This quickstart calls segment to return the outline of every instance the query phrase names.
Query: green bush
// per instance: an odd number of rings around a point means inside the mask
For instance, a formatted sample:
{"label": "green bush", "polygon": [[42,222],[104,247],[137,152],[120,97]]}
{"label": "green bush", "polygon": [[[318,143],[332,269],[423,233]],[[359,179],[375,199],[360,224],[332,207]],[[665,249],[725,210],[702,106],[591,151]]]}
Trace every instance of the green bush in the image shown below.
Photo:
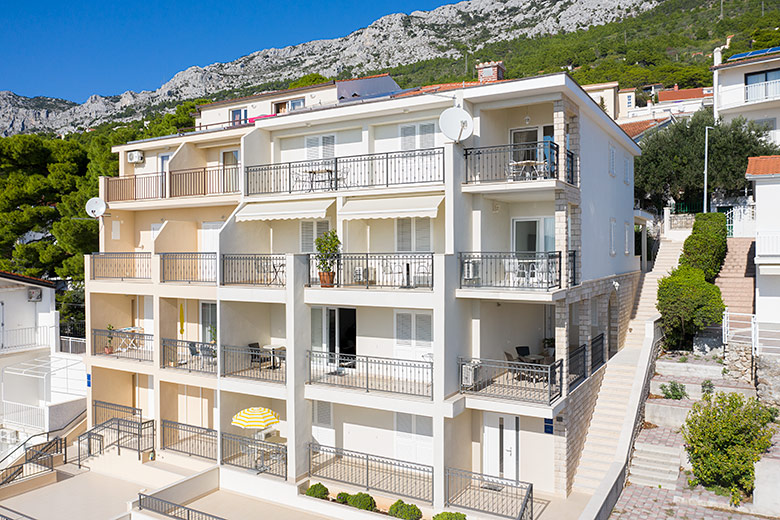
{"label": "green bush", "polygon": [[316,483],[308,488],[305,494],[308,496],[320,499],[327,499],[329,495],[329,490],[321,483]]}
{"label": "green bush", "polygon": [[352,507],[363,510],[372,511],[376,510],[376,505],[375,501],[372,496],[366,493],[361,492],[354,495],[350,495],[347,500],[347,504]]}
{"label": "green bush", "polygon": [[398,500],[389,507],[388,516],[399,518],[406,520],[419,520],[422,518],[422,514],[419,508],[413,504],[405,504],[402,500]]}
{"label": "green bush", "polygon": [[349,493],[343,492],[339,492],[336,498],[336,502],[340,504],[347,504],[349,499],[351,495]]}
{"label": "green bush", "polygon": [[682,255],[680,259],[680,264],[701,269],[707,281],[712,282],[718,274],[720,270],[727,252],[727,235],[726,216],[721,213],[702,213],[696,215],[691,235],[685,240]]}
{"label": "green bush", "polygon": [[687,266],[680,266],[672,272],[669,276],[662,278],[659,282],[656,307],[661,314],[661,322],[666,338],[665,348],[670,349],[691,349],[694,335],[699,331],[712,324],[720,323],[725,308],[721,297],[720,288],[706,281],[701,270]]}
{"label": "green bush", "polygon": [[772,422],[777,418],[777,410],[762,404],[755,398],[746,399],[741,393],[720,393],[714,394],[705,394],[702,401],[695,403],[682,428],[685,447],[697,481],[704,486],[724,488],[730,492],[733,504],[737,504],[743,492],[748,495],[752,492],[754,483],[754,465],[771,445],[771,439],[777,428]]}
{"label": "green bush", "polygon": [[671,381],[669,385],[663,384],[659,386],[663,394],[664,398],[669,399],[676,400],[680,400],[688,398],[688,395],[684,384],[679,383],[675,381]]}
{"label": "green bush", "polygon": [[462,513],[456,512],[442,512],[434,515],[432,520],[466,520],[466,515]]}

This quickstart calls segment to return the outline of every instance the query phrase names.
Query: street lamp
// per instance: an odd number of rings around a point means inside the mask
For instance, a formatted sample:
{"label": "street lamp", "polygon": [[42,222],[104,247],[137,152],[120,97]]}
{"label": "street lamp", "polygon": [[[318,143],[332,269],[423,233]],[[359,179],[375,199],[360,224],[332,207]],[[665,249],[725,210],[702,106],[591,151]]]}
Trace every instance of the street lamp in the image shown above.
{"label": "street lamp", "polygon": [[708,212],[708,203],[707,199],[708,187],[708,133],[710,129],[715,129],[711,126],[705,126],[705,147],[704,170],[704,184],[703,207],[703,212],[706,213]]}

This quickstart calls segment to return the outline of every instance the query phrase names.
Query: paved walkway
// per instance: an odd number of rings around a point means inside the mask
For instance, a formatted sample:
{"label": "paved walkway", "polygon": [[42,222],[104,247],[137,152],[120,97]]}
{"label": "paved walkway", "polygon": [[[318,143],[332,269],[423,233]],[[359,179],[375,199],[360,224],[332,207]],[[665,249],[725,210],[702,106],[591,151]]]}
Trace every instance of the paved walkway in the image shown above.
{"label": "paved walkway", "polygon": [[228,520],[260,519],[264,518],[278,520],[332,520],[331,518],[314,514],[277,503],[273,503],[224,490],[217,490],[186,505],[189,507],[204,512],[220,516]]}

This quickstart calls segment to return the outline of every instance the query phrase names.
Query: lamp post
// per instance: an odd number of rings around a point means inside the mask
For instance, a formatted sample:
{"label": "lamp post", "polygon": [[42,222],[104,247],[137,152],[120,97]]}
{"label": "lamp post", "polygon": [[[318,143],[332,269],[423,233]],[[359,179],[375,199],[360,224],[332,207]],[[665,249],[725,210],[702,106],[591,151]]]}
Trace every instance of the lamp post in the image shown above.
{"label": "lamp post", "polygon": [[703,207],[703,212],[706,213],[708,212],[708,203],[707,199],[708,187],[708,133],[710,129],[715,129],[711,126],[705,126],[705,146],[704,169],[704,184]]}

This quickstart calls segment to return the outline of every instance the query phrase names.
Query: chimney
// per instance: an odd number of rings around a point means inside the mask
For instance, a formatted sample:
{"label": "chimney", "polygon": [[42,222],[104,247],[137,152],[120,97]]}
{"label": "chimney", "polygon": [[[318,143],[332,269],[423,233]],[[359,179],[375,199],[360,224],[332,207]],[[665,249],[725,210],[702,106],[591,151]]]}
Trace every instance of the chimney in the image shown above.
{"label": "chimney", "polygon": [[477,69],[479,82],[481,84],[489,83],[502,80],[504,79],[505,68],[502,60],[496,62],[490,61],[492,62],[485,62],[477,64],[475,68]]}
{"label": "chimney", "polygon": [[678,91],[679,89],[679,87],[677,83],[675,83],[674,87],[674,91]]}

